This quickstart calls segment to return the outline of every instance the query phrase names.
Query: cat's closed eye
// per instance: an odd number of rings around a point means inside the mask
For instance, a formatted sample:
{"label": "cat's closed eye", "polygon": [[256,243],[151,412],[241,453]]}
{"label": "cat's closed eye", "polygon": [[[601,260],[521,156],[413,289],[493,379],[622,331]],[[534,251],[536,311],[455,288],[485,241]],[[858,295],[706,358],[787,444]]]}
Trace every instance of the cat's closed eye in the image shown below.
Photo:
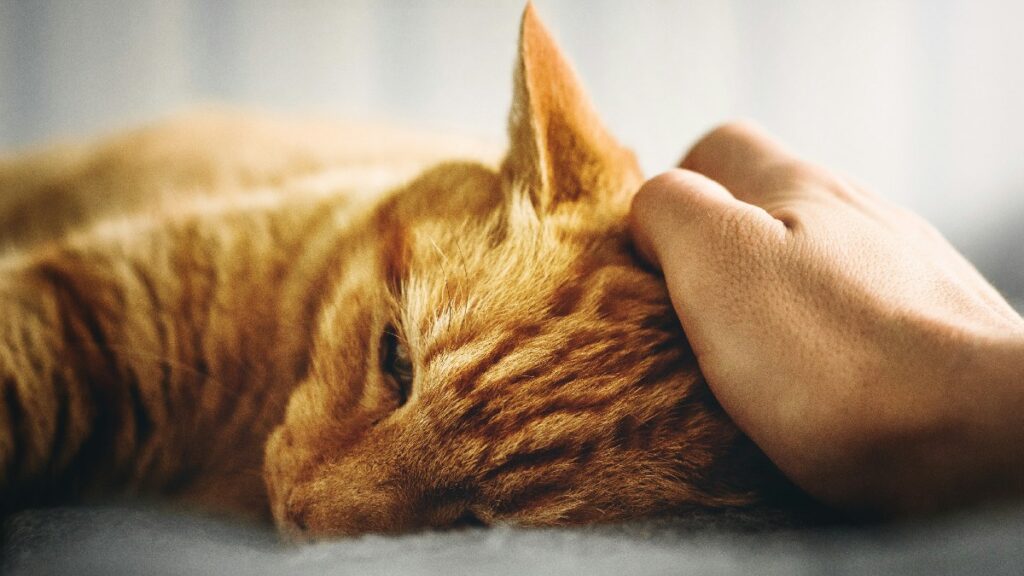
{"label": "cat's closed eye", "polygon": [[414,375],[414,369],[407,345],[402,339],[394,326],[388,326],[382,336],[380,354],[382,372],[394,388],[398,401],[398,407],[405,405],[411,392]]}

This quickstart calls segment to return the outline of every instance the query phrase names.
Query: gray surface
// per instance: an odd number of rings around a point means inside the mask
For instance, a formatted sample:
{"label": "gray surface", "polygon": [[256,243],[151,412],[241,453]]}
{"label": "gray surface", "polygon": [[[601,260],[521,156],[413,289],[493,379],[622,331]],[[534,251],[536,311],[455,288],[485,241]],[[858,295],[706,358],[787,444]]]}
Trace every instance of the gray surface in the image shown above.
{"label": "gray surface", "polygon": [[776,574],[974,574],[981,575],[1024,574],[1024,507],[978,512],[904,526],[791,530],[766,528],[742,517],[707,518],[566,530],[478,529],[388,537],[373,536],[305,546],[284,546],[271,533],[200,518],[137,507],[112,506],[30,511],[9,519],[5,531],[4,563],[5,573],[99,575],[134,574],[351,574],[365,576],[392,574],[498,575],[547,574],[699,574],[703,575]]}

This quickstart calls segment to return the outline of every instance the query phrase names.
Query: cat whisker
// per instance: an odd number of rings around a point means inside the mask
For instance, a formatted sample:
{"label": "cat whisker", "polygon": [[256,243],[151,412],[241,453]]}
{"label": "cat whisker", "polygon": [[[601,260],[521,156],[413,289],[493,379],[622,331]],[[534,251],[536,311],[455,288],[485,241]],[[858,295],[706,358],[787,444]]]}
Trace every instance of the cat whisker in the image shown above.
{"label": "cat whisker", "polygon": [[463,276],[465,280],[469,281],[470,275],[468,269],[468,260],[462,247],[462,243],[456,238],[455,246],[459,253],[460,257],[460,261],[462,266]]}
{"label": "cat whisker", "polygon": [[442,260],[441,266],[444,280],[442,287],[442,291],[445,297],[446,301],[451,301],[452,297],[450,291],[449,281],[450,273],[447,267],[448,261],[448,257],[441,249],[434,239],[430,236],[429,240],[436,252],[441,256]]}

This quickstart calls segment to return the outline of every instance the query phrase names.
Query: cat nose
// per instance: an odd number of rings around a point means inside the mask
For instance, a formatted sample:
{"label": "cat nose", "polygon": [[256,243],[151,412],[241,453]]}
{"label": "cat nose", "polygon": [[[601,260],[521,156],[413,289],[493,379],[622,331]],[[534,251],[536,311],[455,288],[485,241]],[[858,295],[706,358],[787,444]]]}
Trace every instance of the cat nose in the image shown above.
{"label": "cat nose", "polygon": [[487,524],[480,519],[478,515],[468,508],[450,525],[450,528],[455,529],[480,528],[488,526]]}
{"label": "cat nose", "polygon": [[405,507],[397,502],[389,502],[383,494],[347,493],[342,487],[353,488],[350,482],[321,481],[295,489],[281,507],[277,521],[279,530],[285,539],[298,543],[370,533],[389,533],[406,531],[415,527],[416,515],[406,513]]}
{"label": "cat nose", "polygon": [[288,541],[294,543],[304,543],[309,542],[308,525],[308,510],[304,504],[294,502],[294,499],[290,499],[284,510],[284,514],[277,521],[279,531],[283,538]]}
{"label": "cat nose", "polygon": [[288,522],[294,529],[304,533],[307,530],[306,513],[305,509],[299,509],[289,513]]}
{"label": "cat nose", "polygon": [[305,532],[299,529],[294,525],[279,525],[278,530],[279,535],[282,541],[289,544],[300,545],[312,543],[313,539]]}

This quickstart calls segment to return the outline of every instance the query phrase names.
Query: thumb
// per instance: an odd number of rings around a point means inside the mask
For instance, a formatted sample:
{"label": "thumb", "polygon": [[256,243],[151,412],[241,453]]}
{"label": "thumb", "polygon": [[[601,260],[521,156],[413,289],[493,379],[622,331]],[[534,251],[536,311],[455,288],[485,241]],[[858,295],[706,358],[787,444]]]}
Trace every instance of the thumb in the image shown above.
{"label": "thumb", "polygon": [[766,220],[775,220],[763,210],[739,200],[720,184],[699,173],[682,169],[674,169],[648,180],[637,193],[632,202],[629,223],[635,245],[641,256],[667,273],[665,267],[678,265],[692,270],[703,262],[716,261],[708,255],[723,249],[735,250],[737,241],[726,227],[728,223],[744,222],[756,228],[764,226]]}

